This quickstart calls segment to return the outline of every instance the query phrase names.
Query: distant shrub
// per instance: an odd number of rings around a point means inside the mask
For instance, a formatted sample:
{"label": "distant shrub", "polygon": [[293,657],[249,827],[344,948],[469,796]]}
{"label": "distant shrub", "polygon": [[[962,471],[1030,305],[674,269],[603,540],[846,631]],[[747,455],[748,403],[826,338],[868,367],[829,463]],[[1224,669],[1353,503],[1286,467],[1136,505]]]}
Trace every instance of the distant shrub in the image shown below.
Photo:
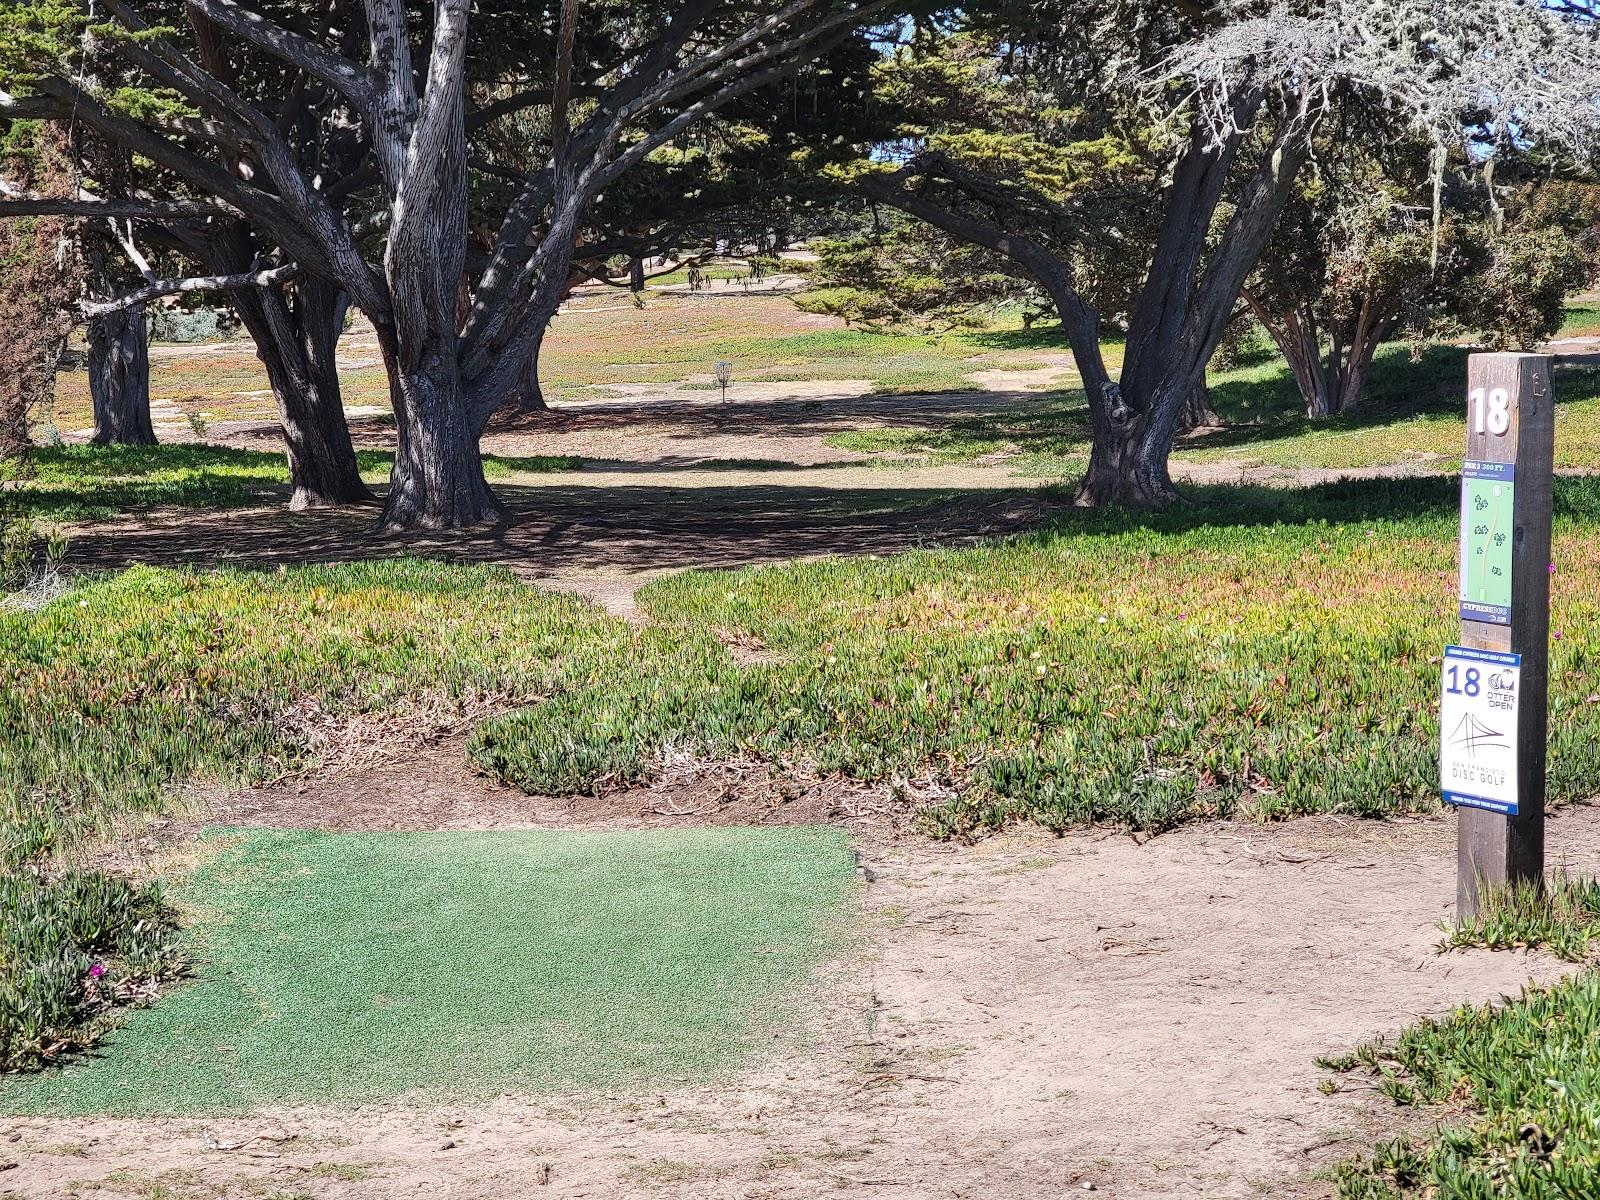
{"label": "distant shrub", "polygon": [[236,336],[241,324],[230,309],[216,308],[189,309],[157,307],[151,310],[151,338],[158,342],[187,343],[223,340]]}

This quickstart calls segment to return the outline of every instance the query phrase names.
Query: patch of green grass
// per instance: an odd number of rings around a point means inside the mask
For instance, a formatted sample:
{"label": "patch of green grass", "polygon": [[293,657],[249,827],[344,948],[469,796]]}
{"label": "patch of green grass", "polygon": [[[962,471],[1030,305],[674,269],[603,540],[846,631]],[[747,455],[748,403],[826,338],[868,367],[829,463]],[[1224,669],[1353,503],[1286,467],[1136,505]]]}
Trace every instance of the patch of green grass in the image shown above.
{"label": "patch of green grass", "polygon": [[[508,456],[485,454],[483,460],[485,477],[492,481],[511,479],[524,474],[562,473],[578,470],[583,464],[583,459],[572,455],[550,455]],[[388,466],[392,468],[392,456]],[[385,469],[385,479],[389,472]]]}
{"label": "patch of green grass", "polygon": [[894,455],[883,460],[885,466],[920,466],[970,462],[1007,451],[1015,452],[1010,462],[1020,474],[1041,478],[1060,478],[1080,474],[1087,463],[1089,451],[1088,415],[1081,393],[1055,394],[1032,404],[960,419],[941,426],[885,427],[840,432],[826,437],[826,444],[845,450]]}
{"label": "patch of green grass", "polygon": [[[31,475],[7,486],[15,511],[35,518],[62,521],[106,519],[123,512],[166,506],[225,508],[268,503],[286,498],[289,482],[286,458],[281,452],[247,450],[207,444],[176,443],[145,447],[70,445],[36,448]],[[572,471],[581,467],[581,459],[568,455],[506,456],[484,455],[484,472],[489,480],[508,480],[524,474]],[[386,484],[394,462],[391,452],[362,450],[356,453],[361,476],[370,484]]]}
{"label": "patch of green grass", "polygon": [[1577,880],[1558,873],[1542,887],[1523,884],[1506,889],[1494,889],[1483,895],[1480,914],[1457,924],[1446,924],[1441,950],[1481,946],[1492,950],[1544,948],[1570,963],[1587,959],[1591,946],[1600,935],[1600,880]]}
{"label": "patch of green grass", "polygon": [[[1214,376],[1211,389],[1216,407],[1231,427],[1207,433],[1178,449],[1174,460],[1202,463],[1235,460],[1279,468],[1350,469],[1419,462],[1438,472],[1458,469],[1464,446],[1462,398],[1468,350],[1450,346],[1431,346],[1416,360],[1406,345],[1384,347],[1375,359],[1360,407],[1353,413],[1316,421],[1305,419],[1290,373],[1280,359]],[[1557,379],[1556,466],[1564,468],[1600,468],[1600,372],[1562,372]]]}
{"label": "patch of green grass", "polygon": [[175,895],[198,918],[186,936],[197,962],[195,981],[128,1019],[92,1060],[0,1087],[0,1110],[15,1112],[197,1113],[293,1102],[361,1103],[401,1096],[484,1097],[508,1090],[577,1091],[717,1077],[771,1039],[808,969],[838,946],[855,869],[842,830],[796,828],[595,833],[525,832],[398,834],[226,831],[216,835],[215,853]]}
{"label": "patch of green grass", "polygon": [[[1203,431],[1180,443],[1174,453],[1174,463],[1240,462],[1272,468],[1337,470],[1415,464],[1440,472],[1458,469],[1464,444],[1461,398],[1467,350],[1450,346],[1430,346],[1417,358],[1408,345],[1385,346],[1375,360],[1359,410],[1317,422],[1304,418],[1301,400],[1285,364],[1278,357],[1211,374],[1212,403],[1227,424],[1223,429]],[[828,436],[828,445],[886,456],[885,465],[922,465],[968,462],[1011,449],[1018,473],[1041,477],[1075,477],[1086,466],[1090,445],[1088,418],[1081,393],[1052,393],[1006,410],[937,424],[847,431]],[[1563,372],[1558,378],[1556,466],[1600,469],[1600,372]],[[944,379],[941,390],[972,385]]]}
{"label": "patch of green grass", "polygon": [[69,445],[36,448],[32,458],[33,474],[15,484],[12,499],[17,511],[40,519],[63,520],[103,519],[129,510],[169,505],[222,508],[261,503],[285,495],[288,479],[283,454],[202,445],[174,444],[148,447]]}
{"label": "patch of green grass", "polygon": [[[1590,971],[1549,987],[1525,989],[1519,997],[1500,1004],[1461,1008],[1442,1020],[1425,1020],[1403,1032],[1394,1042],[1362,1046],[1355,1058],[1382,1093],[1401,1105],[1450,1106],[1433,1135],[1421,1138],[1401,1137],[1384,1142],[1367,1155],[1341,1164],[1335,1175],[1341,1200],[1568,1200],[1600,1194],[1600,974]],[[1345,1059],[1337,1067],[1357,1069]]]}
{"label": "patch of green grass", "polygon": [[1579,302],[1569,303],[1566,308],[1562,331],[1557,336],[1564,337],[1596,336],[1600,334],[1600,302],[1586,300]]}

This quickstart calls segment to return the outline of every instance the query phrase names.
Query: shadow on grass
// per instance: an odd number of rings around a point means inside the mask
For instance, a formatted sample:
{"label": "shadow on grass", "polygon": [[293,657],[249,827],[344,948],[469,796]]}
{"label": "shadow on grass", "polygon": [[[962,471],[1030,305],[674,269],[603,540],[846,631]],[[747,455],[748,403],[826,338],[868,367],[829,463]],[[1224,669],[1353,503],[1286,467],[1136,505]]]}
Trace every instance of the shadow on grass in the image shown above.
{"label": "shadow on grass", "polygon": [[1416,362],[1407,346],[1393,345],[1382,348],[1371,367],[1360,408],[1351,414],[1314,421],[1303,416],[1303,403],[1291,374],[1276,359],[1245,378],[1225,379],[1212,385],[1213,406],[1231,427],[1206,435],[1206,447],[1243,446],[1293,437],[1312,431],[1356,430],[1389,424],[1415,416],[1458,412],[1465,378],[1467,349],[1449,346],[1429,346]]}
{"label": "shadow on grass", "polygon": [[[1182,486],[1185,502],[1163,510],[1139,511],[1117,508],[1091,509],[1070,508],[1055,515],[1042,532],[1047,534],[1116,535],[1139,531],[1165,535],[1215,529],[1336,526],[1360,523],[1415,526],[1415,532],[1453,532],[1459,513],[1460,483],[1458,474],[1393,478],[1348,479],[1298,488],[1231,484]],[[1600,476],[1558,476],[1554,481],[1554,512],[1557,522],[1583,526],[1600,525]]]}
{"label": "shadow on grass", "polygon": [[[245,507],[288,500],[289,482],[285,456],[280,450],[259,450],[201,443],[172,443],[153,446],[115,446],[67,445],[37,448],[32,458],[29,473],[7,489],[8,506],[19,515],[48,520],[98,520],[124,513],[167,507],[217,509]],[[485,476],[493,481],[521,473],[573,472],[583,464],[571,455],[506,456],[484,455]],[[358,469],[371,485],[385,482],[394,462],[392,451],[358,450]]]}
{"label": "shadow on grass", "polygon": [[528,577],[597,569],[625,574],[697,567],[727,567],[819,556],[889,554],[913,548],[962,544],[1034,528],[1067,498],[1036,490],[988,491],[977,495],[945,489],[845,489],[757,484],[721,487],[614,486],[495,485],[514,517],[508,524],[469,530],[376,534],[371,509],[212,511],[173,512],[138,525],[83,529],[72,540],[67,564],[78,569],[116,569],[134,562],[192,566],[338,562],[417,555],[504,565]]}
{"label": "shadow on grass", "polygon": [[[83,530],[72,542],[68,563],[80,569],[118,568],[133,562],[196,566],[358,561],[416,555],[503,565],[531,577],[595,571],[629,574],[699,567],[722,568],[823,556],[886,555],[908,550],[959,546],[1012,534],[1047,539],[1149,535],[1151,553],[1170,552],[1169,536],[1216,530],[1222,546],[1238,528],[1298,528],[1308,531],[1362,523],[1387,536],[1451,537],[1455,524],[1460,485],[1443,476],[1345,481],[1299,489],[1221,485],[1186,488],[1187,503],[1160,512],[1074,509],[1069,489],[1023,489],[976,494],[924,488],[863,491],[766,485],[687,487],[504,485],[497,490],[515,514],[512,522],[491,529],[375,535],[370,510],[203,512],[173,514],[142,526]],[[1600,526],[1600,477],[1563,477],[1556,480],[1555,503],[1558,525]]]}

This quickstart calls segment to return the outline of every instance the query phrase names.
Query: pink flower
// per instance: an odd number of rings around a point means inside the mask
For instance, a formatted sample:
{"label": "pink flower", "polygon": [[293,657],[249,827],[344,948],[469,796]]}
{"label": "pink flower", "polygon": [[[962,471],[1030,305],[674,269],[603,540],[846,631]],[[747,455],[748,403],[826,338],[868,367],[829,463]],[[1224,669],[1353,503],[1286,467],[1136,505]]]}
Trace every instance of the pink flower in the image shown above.
{"label": "pink flower", "polygon": [[102,963],[96,962],[90,968],[88,974],[90,979],[98,980],[105,972],[105,968]]}
{"label": "pink flower", "polygon": [[1556,566],[1552,561],[1548,566],[1548,573],[1552,575],[1556,573]]}

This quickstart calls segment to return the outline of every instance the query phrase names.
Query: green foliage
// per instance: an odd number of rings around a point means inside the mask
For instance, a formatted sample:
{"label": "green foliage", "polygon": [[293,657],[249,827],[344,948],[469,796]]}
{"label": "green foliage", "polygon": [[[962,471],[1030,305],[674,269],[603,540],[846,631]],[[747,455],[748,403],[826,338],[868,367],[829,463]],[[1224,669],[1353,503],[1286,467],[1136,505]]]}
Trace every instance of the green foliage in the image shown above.
{"label": "green foliage", "polygon": [[[904,152],[917,151],[968,182],[954,187],[934,171],[910,183],[913,190],[944,208],[1037,240],[1070,266],[1075,285],[1113,327],[1129,313],[1153,242],[1152,220],[1165,156],[1145,122],[1116,112],[1106,96],[1082,107],[1063,106],[1037,73],[1018,68],[1014,47],[992,36],[944,32],[930,25],[883,58],[873,69],[874,97],[885,127],[879,139],[892,150],[834,169],[843,184],[896,165]],[[838,239],[817,243],[816,293],[797,301],[806,309],[869,325],[927,324],[942,328],[974,323],[1002,306],[1014,308],[1028,325],[1054,310],[1040,283],[1009,256],[948,235],[921,221],[875,210],[868,221]]]}
{"label": "green foliage", "polygon": [[70,870],[57,873],[12,869],[0,873],[0,963],[0,1074],[56,1060],[94,1039],[115,1007],[141,998],[156,984],[181,970],[173,916],[156,888],[142,886],[95,871]]}
{"label": "green foliage", "polygon": [[[281,498],[288,489],[288,468],[283,454],[198,443],[179,443],[153,446],[95,446],[82,444],[41,447],[34,451],[31,477],[16,484],[11,497],[17,509],[40,519],[75,520],[104,518],[138,509],[165,506],[224,508],[271,502]],[[581,460],[571,456],[485,456],[485,476],[499,481],[522,474],[577,470]],[[391,452],[358,451],[358,461],[363,477],[373,483],[386,482],[394,460]]]}
{"label": "green foliage", "polygon": [[205,1113],[284,1103],[358,1103],[404,1096],[475,1100],[509,1091],[569,1092],[720,1078],[772,1039],[793,1011],[789,1000],[811,966],[838,945],[855,868],[843,830],[799,828],[597,832],[527,831],[353,834],[258,830],[217,831],[205,848],[211,853],[175,895],[196,918],[182,944],[196,962],[194,981],[129,1019],[87,1063],[0,1084],[0,1111]]}
{"label": "green foliage", "polygon": [[88,22],[83,8],[69,0],[12,0],[6,7],[4,20],[0,22],[0,77],[8,80],[8,91],[39,72],[66,67],[79,43]]}
{"label": "green foliage", "polygon": [[[1073,512],[1048,532],[988,548],[675,577],[652,584],[639,595],[655,623],[641,633],[635,671],[483,725],[473,737],[473,754],[486,768],[533,792],[567,792],[651,775],[650,747],[809,760],[815,768],[868,780],[932,776],[958,796],[924,815],[931,830],[949,834],[1028,818],[1053,829],[1103,819],[1156,830],[1196,818],[1241,813],[1268,818],[1329,811],[1374,815],[1435,805],[1437,728],[1431,715],[1440,629],[1448,625],[1453,552],[1450,482],[1429,480],[1285,493],[1208,494],[1195,510],[1153,518]],[[1600,783],[1587,765],[1584,739],[1600,735],[1600,711],[1585,701],[1599,686],[1584,648],[1599,617],[1576,582],[1560,613],[1551,781],[1556,798],[1592,796]],[[707,629],[770,648],[777,661],[736,667],[700,638]],[[1581,540],[1564,539],[1557,559],[1586,579],[1593,559]],[[1592,513],[1600,488],[1564,480],[1562,503]],[[657,637],[676,647],[680,665],[664,673]]]}
{"label": "green foliage", "polygon": [[827,436],[826,444],[851,451],[895,455],[884,464],[915,466],[973,461],[987,455],[1016,452],[1005,461],[1021,474],[1044,477],[1073,475],[1083,470],[1089,451],[1088,413],[1079,392],[1063,398],[1041,397],[1037,404],[968,417],[937,427],[889,427],[848,431]]}
{"label": "green foliage", "polygon": [[229,309],[212,307],[176,308],[158,306],[151,311],[151,339],[157,342],[180,343],[210,342],[233,336],[239,327],[239,320]]}
{"label": "green foliage", "polygon": [[1487,332],[1497,347],[1532,349],[1555,333],[1560,327],[1567,297],[1600,279],[1600,185],[1556,182],[1525,188],[1509,203],[1510,216],[1501,235],[1488,237],[1488,261],[1464,293],[1468,300],[1463,317],[1469,327]]}
{"label": "green foliage", "polygon": [[811,272],[814,289],[795,296],[795,303],[802,311],[836,317],[867,328],[913,326],[937,329],[981,326],[987,317],[1008,306],[1019,308],[1028,326],[1042,314],[1043,299],[1037,287],[980,247],[951,239],[923,224],[901,217],[892,217],[855,236],[814,241],[810,247],[818,257]]}
{"label": "green foliage", "polygon": [[1545,948],[1566,961],[1579,962],[1588,956],[1590,946],[1600,934],[1600,880],[1577,880],[1560,873],[1541,887],[1522,885],[1490,891],[1482,897],[1481,913],[1458,924],[1446,924],[1441,950],[1481,946],[1493,950]]}
{"label": "green foliage", "polygon": [[1341,1200],[1574,1200],[1600,1191],[1600,974],[1590,971],[1549,987],[1525,989],[1519,997],[1499,1005],[1461,1008],[1442,1020],[1426,1020],[1404,1031],[1393,1044],[1374,1043],[1357,1051],[1365,1073],[1378,1082],[1379,1090],[1402,1104],[1451,1105],[1454,1114],[1428,1139],[1402,1137],[1381,1144],[1369,1155],[1340,1164],[1336,1178]]}

